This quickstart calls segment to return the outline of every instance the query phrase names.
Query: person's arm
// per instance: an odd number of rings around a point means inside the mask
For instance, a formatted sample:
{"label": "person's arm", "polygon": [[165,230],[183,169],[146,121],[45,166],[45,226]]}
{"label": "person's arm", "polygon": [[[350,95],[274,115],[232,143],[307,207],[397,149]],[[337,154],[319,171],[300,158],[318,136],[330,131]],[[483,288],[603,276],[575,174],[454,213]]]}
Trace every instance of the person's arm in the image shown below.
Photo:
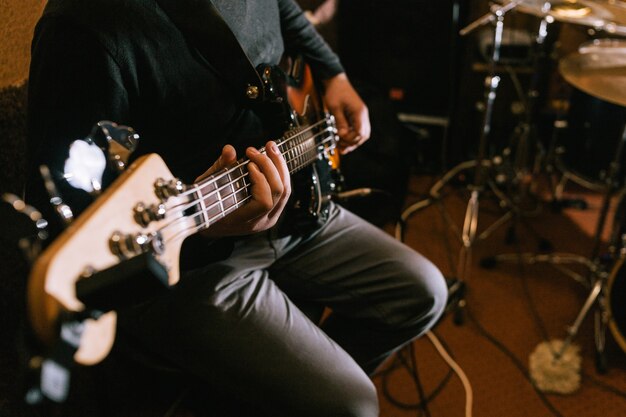
{"label": "person's arm", "polygon": [[89,134],[94,124],[105,119],[124,124],[129,121],[129,103],[127,94],[118,65],[107,51],[103,48],[92,34],[65,19],[46,17],[37,26],[32,45],[32,55],[29,78],[28,122],[29,134],[29,150],[30,160],[35,163],[47,163],[52,171],[62,170],[69,144],[74,140],[83,138]]}
{"label": "person's arm", "polygon": [[[27,196],[28,201],[40,206],[49,205],[36,168],[41,164],[47,164],[55,178],[62,178],[64,163],[67,158],[70,143],[89,134],[94,124],[104,119],[133,127],[132,102],[126,89],[123,75],[115,60],[93,35],[70,22],[48,19],[38,26],[33,42],[29,92],[29,161],[31,165],[31,186]],[[207,233],[214,237],[252,233],[267,229],[275,224],[290,192],[288,169],[282,155],[266,155],[255,153],[249,148],[247,155],[253,163],[250,164],[251,192],[252,197],[247,203],[210,228]],[[228,153],[217,162],[225,166],[237,159]]]}
{"label": "person's arm", "polygon": [[352,151],[369,139],[371,132],[371,128],[368,108],[354,89],[345,73],[340,73],[331,78],[324,81],[324,100],[330,113],[335,116],[339,139],[338,147],[341,154],[346,154]]}
{"label": "person's arm", "polygon": [[324,41],[307,19],[299,6],[291,0],[278,0],[280,8],[282,29],[287,53],[297,52],[302,54],[318,78],[322,79],[324,83],[324,98],[329,111],[335,116],[340,140],[338,145],[341,153],[345,154],[355,149],[369,139],[371,131],[368,109],[349,81],[337,56]]}
{"label": "person's arm", "polygon": [[27,202],[42,211],[49,222],[52,233],[57,233],[63,226],[61,219],[51,208],[50,197],[44,187],[39,168],[42,164],[47,166],[65,201],[77,216],[91,200],[85,191],[72,189],[64,180],[64,164],[69,155],[70,144],[89,135],[94,125],[101,120],[109,120],[124,124],[128,117],[128,97],[115,62],[92,34],[65,19],[46,16],[37,25],[32,44],[32,54],[28,86],[28,174],[25,197]]}
{"label": "person's arm", "polygon": [[326,24],[334,18],[337,9],[336,0],[326,0],[322,4],[312,11],[305,11],[305,15],[310,22],[315,26]]}
{"label": "person's arm", "polygon": [[292,0],[278,0],[280,13],[281,25],[281,30],[284,40],[286,53],[293,55],[299,54],[303,56],[309,64],[316,76],[322,79],[328,79],[344,71],[339,59],[309,21],[300,7]]}

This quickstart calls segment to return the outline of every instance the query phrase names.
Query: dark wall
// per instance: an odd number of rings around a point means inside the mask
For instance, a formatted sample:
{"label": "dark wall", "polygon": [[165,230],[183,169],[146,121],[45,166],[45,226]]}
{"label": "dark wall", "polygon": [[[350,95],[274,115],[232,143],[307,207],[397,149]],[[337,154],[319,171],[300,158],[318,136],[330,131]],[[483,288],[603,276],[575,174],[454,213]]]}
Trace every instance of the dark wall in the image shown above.
{"label": "dark wall", "polygon": [[8,87],[0,90],[0,193],[9,192],[20,194],[24,183],[25,170],[24,169],[26,126],[26,105],[27,87],[25,83],[24,85],[17,87]]}
{"label": "dark wall", "polygon": [[[19,358],[15,343],[24,307],[27,266],[15,243],[4,239],[6,233],[0,233],[0,415],[17,415],[15,411],[17,406],[14,396],[9,395],[15,387]],[[26,85],[18,87],[10,87],[0,90],[0,195],[7,192],[19,195],[24,184],[24,171],[26,124]],[[0,230],[8,226],[1,221],[11,221],[3,217],[0,221]]]}
{"label": "dark wall", "polygon": [[400,89],[404,91],[404,103],[414,111],[421,114],[446,115],[448,111],[451,88],[453,59],[456,54],[456,36],[454,28],[456,24],[453,18],[453,5],[461,2],[450,0],[429,1],[425,0],[340,0],[338,7],[338,26],[339,52],[350,76],[355,79],[371,84],[386,92],[391,89]]}

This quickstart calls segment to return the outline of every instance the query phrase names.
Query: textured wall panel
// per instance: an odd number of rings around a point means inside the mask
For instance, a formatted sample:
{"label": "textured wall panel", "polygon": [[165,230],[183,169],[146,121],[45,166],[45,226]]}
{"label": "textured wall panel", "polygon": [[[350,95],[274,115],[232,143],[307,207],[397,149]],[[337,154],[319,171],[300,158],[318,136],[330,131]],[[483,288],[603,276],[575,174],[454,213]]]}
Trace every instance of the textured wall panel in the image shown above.
{"label": "textured wall panel", "polygon": [[44,5],[46,0],[0,0],[0,39],[3,39],[0,43],[0,88],[10,85],[18,84],[24,81],[27,76],[30,57],[30,45],[33,29]]}

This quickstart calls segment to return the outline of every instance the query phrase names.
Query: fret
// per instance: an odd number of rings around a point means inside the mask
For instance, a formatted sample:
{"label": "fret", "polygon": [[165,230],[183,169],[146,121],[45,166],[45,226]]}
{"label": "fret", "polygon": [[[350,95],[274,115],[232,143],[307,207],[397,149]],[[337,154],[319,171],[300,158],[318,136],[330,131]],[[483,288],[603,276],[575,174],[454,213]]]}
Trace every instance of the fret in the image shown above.
{"label": "fret", "polygon": [[299,170],[302,166],[302,149],[301,151],[302,146],[299,140],[295,148],[296,149],[297,149],[296,155],[297,153],[296,162],[296,170]]}
{"label": "fret", "polygon": [[290,173],[292,173],[295,171],[296,165],[296,161],[290,158],[291,159],[287,160],[287,165]]}
{"label": "fret", "polygon": [[241,186],[242,174],[243,172],[241,166],[238,166],[230,169],[221,176],[217,177],[216,182],[219,191],[216,194],[219,201],[220,217],[224,217],[229,209],[237,206],[238,202],[236,193]]}
{"label": "fret", "polygon": [[293,147],[289,149],[288,154],[289,160],[291,161],[292,165],[290,168],[290,172],[291,170],[292,172],[296,165],[297,166],[296,161],[296,155]]}
{"label": "fret", "polygon": [[[213,223],[243,205],[250,197],[250,182],[246,166],[249,161],[243,161],[232,167],[223,170],[213,175],[204,182],[199,184],[196,192],[197,200],[197,209],[201,212],[194,215],[196,222],[202,228],[207,228]],[[285,160],[290,173],[295,173],[319,158],[324,149],[327,142],[329,147],[333,146],[332,140],[334,136],[332,132],[328,135],[328,125],[322,128],[310,127],[288,132],[280,139],[276,143]]]}
{"label": "fret", "polygon": [[310,135],[306,135],[309,137],[302,137],[299,145],[298,146],[300,151],[299,166],[302,167],[306,165],[314,159],[311,159],[311,152],[316,153],[315,142],[314,138]]}
{"label": "fret", "polygon": [[234,202],[234,207],[237,208],[248,198],[249,192],[250,181],[245,179],[248,179],[247,172],[241,164],[240,166],[230,174],[236,179],[231,182],[232,198]]}
{"label": "fret", "polygon": [[200,208],[202,215],[203,223],[204,227],[209,227],[211,223],[212,217],[211,215],[212,207],[216,205],[216,192],[215,192],[217,188],[215,182],[209,182],[203,185],[199,188],[198,193],[199,198]]}

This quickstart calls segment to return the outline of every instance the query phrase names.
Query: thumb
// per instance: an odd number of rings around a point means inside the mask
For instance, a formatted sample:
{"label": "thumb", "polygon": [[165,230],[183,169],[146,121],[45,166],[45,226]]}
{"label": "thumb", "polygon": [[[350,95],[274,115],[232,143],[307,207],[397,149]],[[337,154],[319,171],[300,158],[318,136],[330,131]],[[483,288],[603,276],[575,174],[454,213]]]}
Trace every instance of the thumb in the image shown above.
{"label": "thumb", "polygon": [[335,123],[337,130],[338,136],[343,137],[349,132],[349,124],[342,107],[337,105],[334,109],[329,107],[329,110],[335,118]]}

